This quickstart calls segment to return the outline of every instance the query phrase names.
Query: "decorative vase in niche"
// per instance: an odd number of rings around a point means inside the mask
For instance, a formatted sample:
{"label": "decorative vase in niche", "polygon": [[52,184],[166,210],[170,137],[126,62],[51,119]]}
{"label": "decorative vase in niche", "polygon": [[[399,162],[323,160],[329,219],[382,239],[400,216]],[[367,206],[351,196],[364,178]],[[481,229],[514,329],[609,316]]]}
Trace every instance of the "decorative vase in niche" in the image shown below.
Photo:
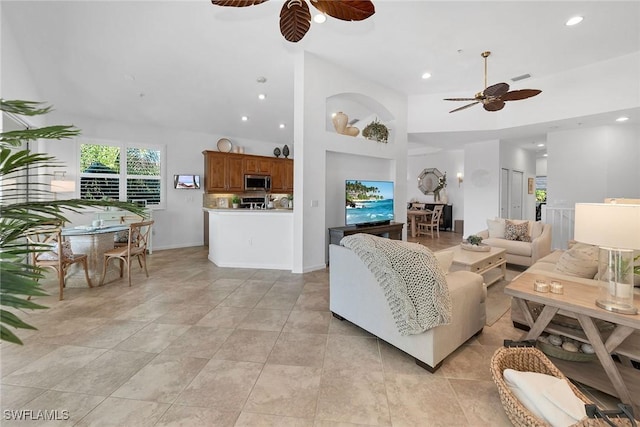
{"label": "decorative vase in niche", "polygon": [[290,153],[289,149],[287,145],[284,145],[283,149],[282,150],[282,154],[283,154],[285,158],[289,158],[288,157]]}
{"label": "decorative vase in niche", "polygon": [[342,112],[338,112],[332,117],[332,121],[335,129],[337,133],[342,134],[344,134],[347,126],[348,120],[348,116]]}
{"label": "decorative vase in niche", "polygon": [[279,157],[281,153],[281,151],[279,147],[276,147],[273,152],[273,154],[277,157]]}

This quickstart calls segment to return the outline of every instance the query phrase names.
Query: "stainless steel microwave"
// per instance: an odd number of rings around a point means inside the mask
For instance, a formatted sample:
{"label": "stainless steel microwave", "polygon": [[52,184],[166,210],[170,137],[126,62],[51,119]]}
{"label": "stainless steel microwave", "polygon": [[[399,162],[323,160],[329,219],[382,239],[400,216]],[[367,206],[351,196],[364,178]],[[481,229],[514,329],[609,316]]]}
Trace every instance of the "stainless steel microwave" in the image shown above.
{"label": "stainless steel microwave", "polygon": [[245,191],[271,191],[271,176],[263,175],[244,175],[244,187]]}

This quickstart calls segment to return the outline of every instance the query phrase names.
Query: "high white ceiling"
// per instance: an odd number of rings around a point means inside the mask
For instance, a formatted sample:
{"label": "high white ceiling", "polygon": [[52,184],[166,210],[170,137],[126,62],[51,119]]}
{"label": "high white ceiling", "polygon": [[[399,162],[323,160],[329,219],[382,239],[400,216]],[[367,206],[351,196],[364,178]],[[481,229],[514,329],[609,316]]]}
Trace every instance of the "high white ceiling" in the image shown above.
{"label": "high white ceiling", "polygon": [[[481,51],[493,51],[489,61],[489,84],[505,81],[525,73],[541,77],[640,51],[640,1],[426,1],[374,0],[376,14],[362,22],[344,22],[330,18],[323,24],[314,24],[301,43],[285,42],[279,31],[279,13],[283,2],[272,0],[264,4],[243,8],[222,8],[207,1],[1,1],[3,41],[8,28],[17,41],[42,100],[52,103],[58,111],[104,119],[289,144],[293,138],[293,61],[297,53],[306,50],[405,94],[474,94],[484,86]],[[502,131],[501,136],[529,144],[544,133],[544,126]],[[450,144],[478,137],[468,133],[439,135],[437,139]],[[584,15],[584,22],[574,28],[563,25],[573,15]],[[409,135],[412,145],[430,143],[429,135]],[[442,108],[448,111],[463,104],[442,101]],[[603,117],[582,118],[584,123],[603,121]],[[428,81],[420,78],[425,70],[433,75]],[[268,95],[262,102],[257,98],[259,92]],[[259,76],[267,77],[265,83],[256,82]],[[244,114],[250,118],[246,123],[240,119]],[[455,113],[464,121],[464,112]]]}

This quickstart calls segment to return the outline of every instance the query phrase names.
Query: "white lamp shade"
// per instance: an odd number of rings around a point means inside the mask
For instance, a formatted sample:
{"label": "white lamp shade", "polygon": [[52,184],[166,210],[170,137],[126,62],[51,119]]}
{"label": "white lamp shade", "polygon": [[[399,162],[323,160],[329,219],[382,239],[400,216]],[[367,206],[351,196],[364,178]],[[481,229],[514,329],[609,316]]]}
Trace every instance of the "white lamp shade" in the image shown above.
{"label": "white lamp shade", "polygon": [[67,180],[51,180],[51,191],[55,193],[75,192],[75,181]]}
{"label": "white lamp shade", "polygon": [[574,239],[579,242],[600,246],[623,249],[640,249],[640,204],[617,204],[595,203],[576,203],[575,208],[575,222]]}

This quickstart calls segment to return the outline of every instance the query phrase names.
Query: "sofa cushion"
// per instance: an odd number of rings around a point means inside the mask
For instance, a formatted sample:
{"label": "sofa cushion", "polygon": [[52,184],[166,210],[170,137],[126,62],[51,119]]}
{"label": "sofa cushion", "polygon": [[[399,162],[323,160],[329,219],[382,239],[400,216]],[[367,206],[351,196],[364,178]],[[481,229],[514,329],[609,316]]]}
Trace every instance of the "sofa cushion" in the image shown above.
{"label": "sofa cushion", "polygon": [[506,239],[494,238],[483,239],[483,243],[493,247],[497,247],[505,249],[507,254],[517,255],[527,257],[532,257],[532,244],[528,242],[516,241],[508,240]]}
{"label": "sofa cushion", "polygon": [[538,221],[529,221],[529,234],[532,240],[536,239],[538,237],[542,234],[544,225],[542,222]]}
{"label": "sofa cushion", "polygon": [[487,219],[488,232],[490,238],[505,238],[505,220],[500,218],[496,218],[494,219]]}
{"label": "sofa cushion", "polygon": [[450,268],[453,262],[454,255],[454,251],[442,250],[444,251],[433,252],[441,268],[445,275],[449,273]]}
{"label": "sofa cushion", "polygon": [[532,240],[529,234],[529,223],[525,222],[517,223],[506,219],[505,224],[505,237],[507,240],[529,242]]}
{"label": "sofa cushion", "polygon": [[553,264],[553,268],[555,265],[559,260],[565,251],[563,250],[555,250],[555,251],[537,260],[537,263],[544,263]]}
{"label": "sofa cushion", "polygon": [[587,278],[593,278],[597,272],[598,268],[598,247],[581,243],[577,243],[561,255],[555,267],[554,271],[572,276]]}

